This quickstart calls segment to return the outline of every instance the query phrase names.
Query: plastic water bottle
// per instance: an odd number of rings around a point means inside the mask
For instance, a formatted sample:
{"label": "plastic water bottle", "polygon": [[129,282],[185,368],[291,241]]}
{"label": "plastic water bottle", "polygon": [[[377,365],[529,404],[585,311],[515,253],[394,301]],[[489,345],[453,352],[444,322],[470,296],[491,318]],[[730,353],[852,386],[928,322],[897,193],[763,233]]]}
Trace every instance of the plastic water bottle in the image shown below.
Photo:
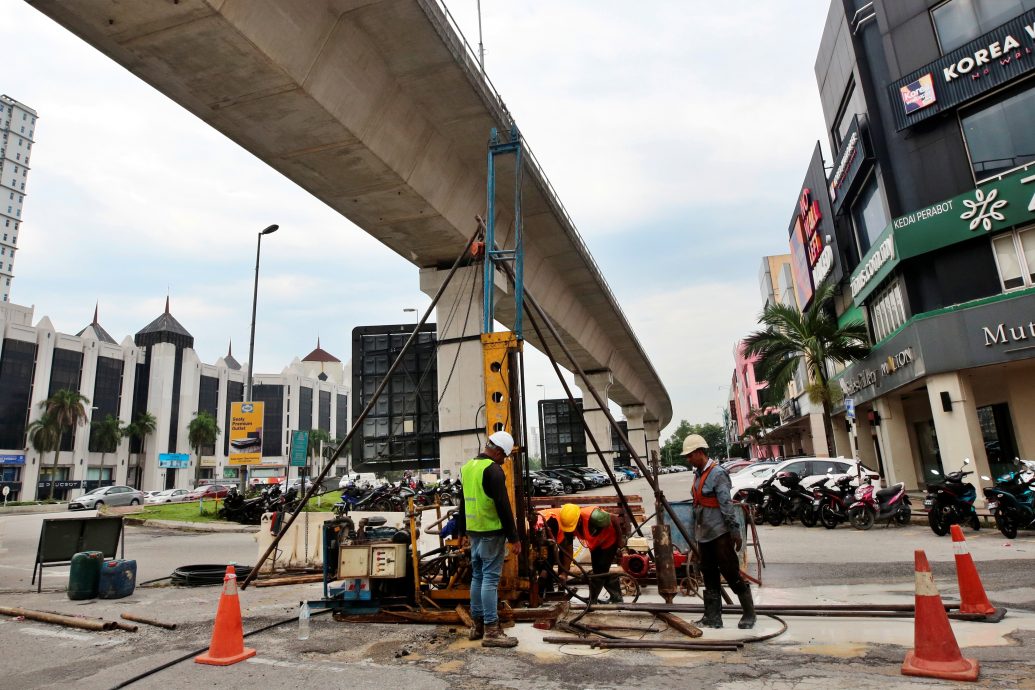
{"label": "plastic water bottle", "polygon": [[307,602],[300,602],[300,609],[298,619],[298,640],[308,640],[310,635],[310,609]]}

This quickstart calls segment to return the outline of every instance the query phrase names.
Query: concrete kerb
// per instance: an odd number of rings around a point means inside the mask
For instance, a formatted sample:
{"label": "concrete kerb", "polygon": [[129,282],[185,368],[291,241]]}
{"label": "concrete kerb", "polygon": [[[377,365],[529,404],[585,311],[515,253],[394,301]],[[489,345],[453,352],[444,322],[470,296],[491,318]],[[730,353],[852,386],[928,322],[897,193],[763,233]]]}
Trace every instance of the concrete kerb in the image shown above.
{"label": "concrete kerb", "polygon": [[140,526],[148,528],[163,529],[174,531],[204,533],[256,533],[260,530],[260,526],[222,523],[186,522],[177,521],[146,519],[133,516],[126,516],[124,522],[128,525]]}
{"label": "concrete kerb", "polygon": [[58,503],[56,504],[47,504],[14,506],[9,506],[5,507],[0,504],[0,516],[5,515],[20,515],[50,513],[60,513],[68,510],[68,503]]}

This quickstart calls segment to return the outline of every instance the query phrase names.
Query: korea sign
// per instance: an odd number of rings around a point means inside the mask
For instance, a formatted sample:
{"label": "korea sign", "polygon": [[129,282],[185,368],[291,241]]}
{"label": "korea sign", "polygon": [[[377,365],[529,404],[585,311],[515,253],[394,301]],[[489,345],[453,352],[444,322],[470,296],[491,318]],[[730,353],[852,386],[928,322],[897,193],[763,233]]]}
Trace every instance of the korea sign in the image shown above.
{"label": "korea sign", "polygon": [[229,435],[229,465],[257,465],[262,463],[264,402],[233,402],[231,409],[231,419]]}

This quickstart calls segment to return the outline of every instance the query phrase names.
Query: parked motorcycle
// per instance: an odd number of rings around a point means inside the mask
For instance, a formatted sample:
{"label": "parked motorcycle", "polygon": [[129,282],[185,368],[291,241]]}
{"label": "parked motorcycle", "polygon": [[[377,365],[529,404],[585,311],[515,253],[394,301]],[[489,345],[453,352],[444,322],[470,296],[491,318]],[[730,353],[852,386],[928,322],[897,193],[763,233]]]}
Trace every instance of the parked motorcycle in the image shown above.
{"label": "parked motorcycle", "polygon": [[[794,491],[799,487],[801,479],[795,472],[780,472],[763,482],[759,488],[763,491],[762,508],[763,519],[773,526],[778,526],[786,520],[793,519],[797,514],[800,497],[795,495]],[[780,490],[782,485],[787,490]]]}
{"label": "parked motorcycle", "polygon": [[888,488],[875,490],[873,484],[865,484],[857,488],[854,495],[856,500],[848,509],[848,518],[853,527],[860,530],[869,530],[877,520],[886,521],[902,525],[908,524],[911,518],[911,505],[910,500],[905,491],[905,484],[900,482]]}
{"label": "parked motorcycle", "polygon": [[855,501],[854,494],[856,478],[848,475],[843,475],[833,480],[833,487],[829,480],[813,486],[813,507],[817,514],[819,522],[827,529],[834,529],[840,524],[849,520],[848,511],[851,504]]}
{"label": "parked motorcycle", "polygon": [[997,528],[1008,539],[1015,538],[1019,529],[1035,529],[1035,475],[1034,468],[1023,462],[1015,459],[1015,469],[997,478],[994,487],[984,489],[987,509],[993,514]]}
{"label": "parked motorcycle", "polygon": [[[980,522],[973,505],[977,494],[975,486],[964,482],[964,478],[974,472],[961,470],[947,474],[943,481],[929,484],[923,506],[928,515],[928,522],[933,532],[940,537],[946,535],[953,524],[966,524],[972,527],[975,531],[980,529]],[[935,475],[940,475],[938,471],[933,469],[929,471]],[[965,466],[970,464],[970,458],[964,460]]]}

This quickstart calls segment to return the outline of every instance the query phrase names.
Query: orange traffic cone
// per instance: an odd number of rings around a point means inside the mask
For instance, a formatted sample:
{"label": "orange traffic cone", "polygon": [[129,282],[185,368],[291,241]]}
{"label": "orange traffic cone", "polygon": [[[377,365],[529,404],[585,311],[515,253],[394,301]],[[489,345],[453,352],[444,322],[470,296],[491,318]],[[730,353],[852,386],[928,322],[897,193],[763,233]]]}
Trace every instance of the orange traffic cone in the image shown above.
{"label": "orange traffic cone", "polygon": [[1004,617],[1006,610],[1002,608],[998,609],[992,606],[987,596],[960,526],[953,523],[951,530],[961,602],[959,610],[961,614],[967,614],[967,620],[976,620],[986,622],[998,622]]}
{"label": "orange traffic cone", "polygon": [[950,625],[942,600],[934,583],[927,557],[923,550],[915,550],[915,580],[916,584],[914,626],[914,649],[907,653],[901,669],[903,675],[920,676],[951,680],[975,681],[980,673],[978,660],[963,658]]}
{"label": "orange traffic cone", "polygon": [[218,604],[214,628],[209,651],[194,658],[196,663],[225,666],[242,661],[255,655],[257,650],[244,647],[242,619],[237,590],[236,572],[233,565],[228,565],[226,572],[221,597]]}

